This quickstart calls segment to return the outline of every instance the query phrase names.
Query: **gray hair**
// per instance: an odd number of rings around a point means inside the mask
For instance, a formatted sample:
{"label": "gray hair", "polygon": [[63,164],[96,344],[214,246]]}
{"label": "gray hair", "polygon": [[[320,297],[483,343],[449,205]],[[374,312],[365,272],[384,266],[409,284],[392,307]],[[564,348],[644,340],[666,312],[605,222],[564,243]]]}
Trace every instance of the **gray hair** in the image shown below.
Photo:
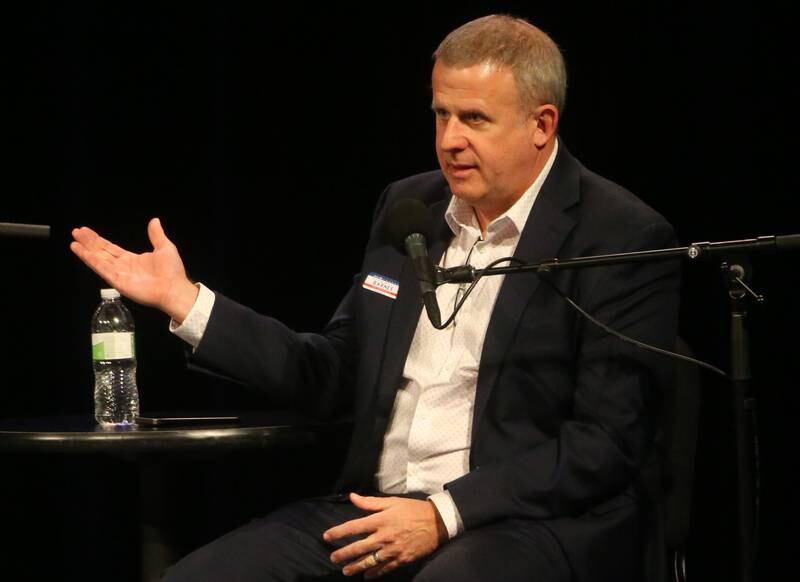
{"label": "gray hair", "polygon": [[468,67],[484,63],[496,66],[510,67],[523,104],[530,111],[543,104],[553,104],[562,113],[566,99],[567,75],[564,59],[558,46],[547,34],[523,19],[505,15],[490,15],[468,22],[450,33],[440,44],[433,55],[434,60],[450,67]]}

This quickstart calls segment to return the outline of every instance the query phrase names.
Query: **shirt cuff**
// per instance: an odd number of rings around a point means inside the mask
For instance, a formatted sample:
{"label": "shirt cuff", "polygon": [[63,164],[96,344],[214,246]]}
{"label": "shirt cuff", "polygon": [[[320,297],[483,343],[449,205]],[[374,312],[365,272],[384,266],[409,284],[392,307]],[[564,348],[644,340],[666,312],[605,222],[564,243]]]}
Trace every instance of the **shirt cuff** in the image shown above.
{"label": "shirt cuff", "polygon": [[443,491],[429,496],[428,499],[433,502],[443,521],[447,530],[449,540],[463,532],[464,528],[460,514],[449,492]]}
{"label": "shirt cuff", "polygon": [[199,289],[198,296],[192,308],[182,324],[178,324],[175,320],[170,319],[169,330],[171,332],[191,345],[196,350],[205,332],[215,301],[215,294],[201,283],[195,284]]}

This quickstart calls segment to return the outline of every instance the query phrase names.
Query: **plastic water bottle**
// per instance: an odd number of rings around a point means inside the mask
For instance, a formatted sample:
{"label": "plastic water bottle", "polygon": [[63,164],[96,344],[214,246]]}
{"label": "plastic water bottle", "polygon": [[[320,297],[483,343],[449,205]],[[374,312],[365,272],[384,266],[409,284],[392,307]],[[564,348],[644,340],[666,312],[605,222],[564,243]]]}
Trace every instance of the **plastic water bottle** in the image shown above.
{"label": "plastic water bottle", "polygon": [[119,292],[115,289],[101,289],[102,301],[95,311],[91,323],[91,335],[93,366],[95,377],[94,399],[95,407],[95,419],[102,425],[113,426],[134,424],[139,411],[139,399],[136,378],[136,368],[134,324],[131,314],[120,298]]}

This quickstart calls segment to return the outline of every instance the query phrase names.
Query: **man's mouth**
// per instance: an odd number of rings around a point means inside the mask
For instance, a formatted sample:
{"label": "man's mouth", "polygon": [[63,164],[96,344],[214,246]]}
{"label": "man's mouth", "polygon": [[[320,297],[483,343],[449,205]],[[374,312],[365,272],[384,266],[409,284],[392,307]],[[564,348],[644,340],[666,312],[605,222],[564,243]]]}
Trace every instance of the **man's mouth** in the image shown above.
{"label": "man's mouth", "polygon": [[460,178],[468,176],[472,171],[476,170],[477,166],[470,164],[458,163],[448,162],[449,172],[453,177]]}

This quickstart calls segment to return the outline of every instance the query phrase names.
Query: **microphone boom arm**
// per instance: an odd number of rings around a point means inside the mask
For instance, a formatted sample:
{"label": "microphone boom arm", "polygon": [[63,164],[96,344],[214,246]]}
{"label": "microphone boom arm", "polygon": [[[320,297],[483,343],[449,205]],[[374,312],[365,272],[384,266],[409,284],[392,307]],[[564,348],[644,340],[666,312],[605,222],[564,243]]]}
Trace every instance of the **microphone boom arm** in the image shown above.
{"label": "microphone boom arm", "polygon": [[27,224],[17,223],[0,222],[0,237],[38,238],[43,239],[49,238],[50,234],[50,225]]}
{"label": "microphone boom arm", "polygon": [[556,270],[659,260],[686,258],[693,261],[702,260],[729,253],[758,253],[800,249],[800,234],[793,235],[763,236],[756,238],[716,242],[697,242],[685,247],[639,251],[563,259],[553,258],[530,264],[476,269],[468,265],[445,269],[436,267],[436,285],[471,282],[483,276],[525,272],[551,272]]}

